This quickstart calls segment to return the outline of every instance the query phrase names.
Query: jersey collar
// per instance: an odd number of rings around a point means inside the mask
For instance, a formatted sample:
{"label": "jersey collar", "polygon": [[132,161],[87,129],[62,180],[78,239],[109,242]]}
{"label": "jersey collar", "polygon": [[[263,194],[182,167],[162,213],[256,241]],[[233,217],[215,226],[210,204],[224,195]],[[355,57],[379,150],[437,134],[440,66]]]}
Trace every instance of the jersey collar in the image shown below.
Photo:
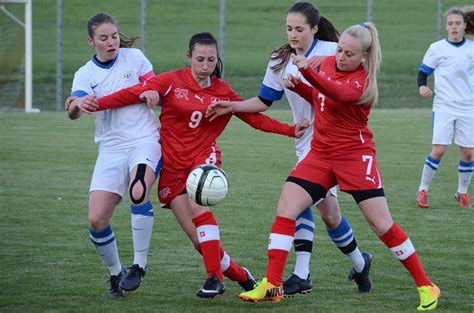
{"label": "jersey collar", "polygon": [[306,59],[310,54],[316,45],[318,41],[318,38],[314,38],[314,40],[311,46],[305,54]]}

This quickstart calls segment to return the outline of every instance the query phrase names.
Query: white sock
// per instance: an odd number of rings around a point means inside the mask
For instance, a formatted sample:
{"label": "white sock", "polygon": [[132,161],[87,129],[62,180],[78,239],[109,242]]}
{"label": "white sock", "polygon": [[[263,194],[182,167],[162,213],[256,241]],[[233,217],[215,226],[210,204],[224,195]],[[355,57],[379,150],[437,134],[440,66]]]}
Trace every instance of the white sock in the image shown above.
{"label": "white sock", "polygon": [[434,158],[430,155],[428,155],[425,160],[425,164],[423,168],[420,185],[418,191],[424,190],[428,190],[432,180],[439,166],[441,160],[436,159]]}
{"label": "white sock", "polygon": [[118,251],[116,243],[115,236],[110,225],[107,228],[99,232],[96,232],[90,229],[90,238],[95,248],[97,253],[101,258],[104,264],[109,270],[112,275],[118,275],[122,270],[122,265],[119,259]]}
{"label": "white sock", "polygon": [[134,252],[134,259],[133,264],[137,264],[144,269],[147,265],[147,256],[152,234],[154,219],[154,213],[152,204],[149,201],[145,203],[140,205],[131,205],[131,217],[132,233]]}
{"label": "white sock", "polygon": [[359,273],[363,271],[365,264],[365,260],[362,255],[358,247],[355,250],[350,253],[347,254],[351,262],[353,267],[357,273]]}
{"label": "white sock", "polygon": [[459,160],[458,169],[458,188],[457,192],[463,194],[467,193],[472,178],[472,174],[474,169],[474,161],[470,162],[465,162],[461,160]]}

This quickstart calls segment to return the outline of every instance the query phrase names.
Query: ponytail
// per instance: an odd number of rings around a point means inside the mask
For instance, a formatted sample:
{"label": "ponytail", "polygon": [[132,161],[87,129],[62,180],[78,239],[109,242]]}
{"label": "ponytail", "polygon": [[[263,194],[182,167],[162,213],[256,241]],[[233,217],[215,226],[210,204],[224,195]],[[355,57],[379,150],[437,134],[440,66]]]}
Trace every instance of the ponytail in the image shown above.
{"label": "ponytail", "polygon": [[382,55],[381,54],[381,49],[378,37],[378,32],[374,24],[367,22],[361,25],[354,25],[345,30],[342,35],[347,34],[359,40],[361,44],[362,51],[368,53],[368,55],[363,63],[365,72],[367,73],[366,88],[362,96],[356,104],[365,104],[376,105],[378,101],[377,73],[379,72]]}

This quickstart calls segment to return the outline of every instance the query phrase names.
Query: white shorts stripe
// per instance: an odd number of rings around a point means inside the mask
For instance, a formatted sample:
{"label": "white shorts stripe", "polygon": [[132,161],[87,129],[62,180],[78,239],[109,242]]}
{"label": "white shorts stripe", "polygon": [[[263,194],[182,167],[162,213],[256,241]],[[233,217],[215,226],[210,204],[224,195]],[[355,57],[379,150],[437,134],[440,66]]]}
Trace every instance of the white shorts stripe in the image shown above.
{"label": "white shorts stripe", "polygon": [[292,236],[285,235],[273,233],[271,233],[269,239],[268,250],[270,250],[274,249],[279,250],[290,251],[292,247],[294,237]]}
{"label": "white shorts stripe", "polygon": [[200,243],[201,243],[214,240],[220,240],[219,229],[217,225],[202,225],[204,226],[199,226],[196,230],[198,239]]}
{"label": "white shorts stripe", "polygon": [[415,249],[410,239],[408,238],[407,240],[400,245],[390,248],[392,252],[398,259],[402,261],[406,259],[412,255],[415,251]]}

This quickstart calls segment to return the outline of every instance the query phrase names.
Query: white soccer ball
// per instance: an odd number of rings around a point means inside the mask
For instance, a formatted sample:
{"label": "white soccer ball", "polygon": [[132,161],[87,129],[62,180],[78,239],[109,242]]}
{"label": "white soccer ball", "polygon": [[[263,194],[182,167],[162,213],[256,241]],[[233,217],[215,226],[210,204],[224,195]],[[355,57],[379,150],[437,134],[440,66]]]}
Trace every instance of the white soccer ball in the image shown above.
{"label": "white soccer ball", "polygon": [[195,168],[188,176],[186,183],[187,192],[193,201],[198,204],[204,206],[212,206],[217,204],[224,200],[228,191],[228,180],[224,171],[213,165],[204,164]]}

